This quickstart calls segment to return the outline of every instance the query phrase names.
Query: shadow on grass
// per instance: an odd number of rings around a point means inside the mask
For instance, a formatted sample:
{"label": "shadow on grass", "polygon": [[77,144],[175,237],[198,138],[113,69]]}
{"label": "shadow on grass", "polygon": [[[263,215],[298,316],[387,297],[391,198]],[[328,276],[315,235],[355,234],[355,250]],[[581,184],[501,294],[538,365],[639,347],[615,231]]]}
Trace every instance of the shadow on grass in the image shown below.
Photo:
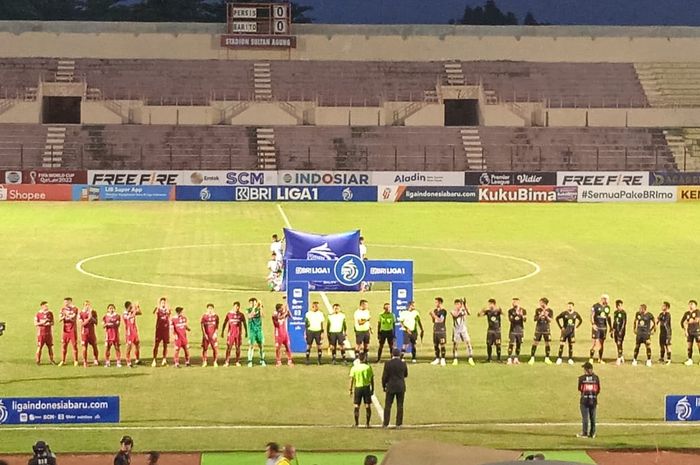
{"label": "shadow on grass", "polygon": [[0,385],[6,385],[24,383],[29,383],[39,381],[58,381],[81,380],[91,380],[96,378],[101,379],[116,378],[120,379],[144,376],[148,376],[148,373],[136,373],[125,370],[117,374],[98,375],[94,374],[79,376],[55,377],[31,378],[24,378],[0,381]]}

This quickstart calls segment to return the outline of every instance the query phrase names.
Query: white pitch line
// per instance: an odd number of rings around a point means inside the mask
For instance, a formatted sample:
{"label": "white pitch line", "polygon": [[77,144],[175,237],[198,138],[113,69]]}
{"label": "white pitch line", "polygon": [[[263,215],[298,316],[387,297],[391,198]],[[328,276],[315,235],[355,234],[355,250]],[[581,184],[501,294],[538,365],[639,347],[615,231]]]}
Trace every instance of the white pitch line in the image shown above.
{"label": "white pitch line", "polygon": [[[377,397],[373,395],[372,398],[372,402],[379,416],[383,420],[384,414],[384,410],[379,401]],[[321,291],[319,293],[328,313],[331,313],[332,307],[330,300],[325,292]],[[291,223],[288,217],[282,208],[281,204],[277,204],[277,208],[285,223],[288,229],[292,229]]]}
{"label": "white pitch line", "polygon": [[[86,431],[115,431],[162,430],[204,431],[213,430],[262,430],[291,429],[302,430],[306,429],[351,428],[346,424],[336,424],[332,425],[188,425],[156,426],[131,426],[127,425],[113,426],[45,426],[41,425],[33,426],[21,426],[17,427],[9,426],[0,427],[0,433],[12,431],[63,431],[67,430]],[[472,428],[481,429],[490,427],[503,428],[520,428],[525,427],[536,428],[559,427],[580,427],[580,422],[521,422],[517,423],[433,423],[409,425],[402,425],[407,429],[432,429],[453,427],[458,428]],[[596,426],[609,427],[655,427],[696,428],[700,427],[700,423],[694,422],[669,422],[658,421],[654,422],[598,422]]]}

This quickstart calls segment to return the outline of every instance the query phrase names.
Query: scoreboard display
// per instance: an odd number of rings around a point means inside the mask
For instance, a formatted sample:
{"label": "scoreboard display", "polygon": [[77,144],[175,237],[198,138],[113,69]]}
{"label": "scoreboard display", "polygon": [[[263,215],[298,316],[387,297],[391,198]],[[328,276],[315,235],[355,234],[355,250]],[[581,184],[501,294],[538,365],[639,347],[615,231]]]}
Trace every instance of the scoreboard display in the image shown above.
{"label": "scoreboard display", "polygon": [[291,3],[227,3],[227,33],[221,37],[221,45],[228,48],[247,49],[288,49],[296,47],[296,37],[291,34]]}

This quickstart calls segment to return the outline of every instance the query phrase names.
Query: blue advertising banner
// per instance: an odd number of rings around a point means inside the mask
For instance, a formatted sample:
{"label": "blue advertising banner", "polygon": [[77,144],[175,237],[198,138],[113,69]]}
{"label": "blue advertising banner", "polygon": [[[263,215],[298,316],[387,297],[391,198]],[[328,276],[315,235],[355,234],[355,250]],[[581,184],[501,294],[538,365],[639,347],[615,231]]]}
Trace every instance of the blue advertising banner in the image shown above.
{"label": "blue advertising banner", "polygon": [[[286,245],[284,259],[288,261],[295,259],[325,261],[322,265],[330,269],[331,271],[322,278],[313,280],[310,284],[310,289],[319,291],[334,290],[348,290],[355,291],[359,290],[359,281],[354,285],[350,286],[344,285],[337,281],[332,273],[332,260],[348,255],[360,256],[359,242],[360,232],[359,230],[339,234],[325,235],[306,233],[285,228],[284,232]],[[297,279],[286,278],[290,281],[296,281]]]}
{"label": "blue advertising banner", "polygon": [[700,185],[700,172],[649,172],[649,185],[653,186],[674,185]]}
{"label": "blue advertising banner", "polygon": [[173,196],[174,190],[173,186],[148,185],[130,186],[109,185],[100,187],[100,200],[131,201],[163,201],[174,200]]}
{"label": "blue advertising banner", "polygon": [[328,201],[361,202],[377,202],[377,186],[371,186],[279,186],[275,187],[257,186],[236,186],[234,200],[239,201]]}
{"label": "blue advertising banner", "polygon": [[96,201],[100,199],[100,192],[101,188],[99,186],[81,185],[72,185],[72,201]]}
{"label": "blue advertising banner", "polygon": [[[304,336],[304,321],[309,305],[309,289],[312,284],[321,281],[340,285],[343,290],[353,290],[361,281],[391,283],[391,294],[392,310],[398,320],[400,312],[406,310],[413,297],[413,262],[406,260],[361,260],[358,255],[348,254],[332,260],[304,259],[291,259],[286,262],[285,274],[287,290],[287,303],[292,315],[292,323],[290,329],[291,347],[294,352],[304,352],[306,348]],[[402,341],[400,333],[397,329],[398,344]]]}
{"label": "blue advertising banner", "polygon": [[105,396],[101,397],[50,397],[28,398],[0,398],[0,426],[5,425],[60,424],[97,423],[118,423],[120,419],[120,399],[116,396]]}
{"label": "blue advertising banner", "polygon": [[177,201],[234,201],[234,187],[218,186],[176,186],[175,197]]}
{"label": "blue advertising banner", "polygon": [[700,395],[667,395],[665,399],[665,421],[674,422],[700,421]]}

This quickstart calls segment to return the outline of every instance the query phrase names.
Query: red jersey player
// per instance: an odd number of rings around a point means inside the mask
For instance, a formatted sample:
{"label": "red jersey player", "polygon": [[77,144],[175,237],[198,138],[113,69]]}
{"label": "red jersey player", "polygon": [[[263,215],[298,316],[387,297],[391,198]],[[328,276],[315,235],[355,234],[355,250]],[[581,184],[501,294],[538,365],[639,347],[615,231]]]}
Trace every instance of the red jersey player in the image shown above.
{"label": "red jersey player", "polygon": [[167,366],[167,352],[170,336],[170,323],[171,311],[167,304],[167,299],[163,296],[159,301],[158,305],[153,312],[156,316],[155,339],[155,344],[153,350],[153,356],[152,367],[157,366],[157,355],[159,346],[162,341],[163,345],[162,366]]}
{"label": "red jersey player", "polygon": [[245,337],[248,338],[247,324],[245,314],[241,310],[240,302],[237,301],[233,303],[233,308],[225,315],[221,333],[222,338],[228,326],[228,330],[226,356],[224,366],[229,366],[230,362],[231,349],[235,346],[235,366],[241,366],[240,361],[242,338],[242,333],[245,332]]}
{"label": "red jersey player", "polygon": [[51,364],[55,364],[53,350],[53,342],[52,327],[54,324],[54,315],[49,309],[46,301],[42,301],[40,304],[40,309],[36,314],[34,320],[35,327],[37,328],[37,341],[36,362],[39,366],[41,362],[41,356],[43,347],[46,346],[47,348]]}
{"label": "red jersey player", "polygon": [[136,317],[143,314],[137,301],[134,305],[130,301],[126,301],[124,305],[125,309],[122,316],[125,325],[126,353],[127,366],[132,368],[131,353],[132,345],[135,350],[135,359],[134,364],[138,365],[140,362],[140,342],[137,324]]}
{"label": "red jersey player", "polygon": [[207,353],[210,346],[212,348],[214,361],[213,362],[213,367],[218,367],[218,342],[217,340],[219,324],[219,318],[214,309],[214,305],[210,303],[207,306],[207,311],[203,314],[200,322],[203,336],[202,341],[202,366],[205,367],[208,365],[208,360]]}
{"label": "red jersey player", "polygon": [[79,318],[81,325],[81,340],[83,360],[83,366],[87,368],[88,362],[88,358],[87,354],[88,350],[88,345],[92,347],[94,360],[94,365],[99,365],[98,361],[99,357],[96,334],[96,327],[98,319],[97,313],[93,308],[90,301],[85,300],[83,309],[79,314]]}
{"label": "red jersey player", "polygon": [[63,323],[62,340],[62,354],[59,366],[65,365],[68,346],[70,344],[72,345],[72,349],[74,361],[74,365],[78,366],[77,329],[77,324],[79,309],[73,305],[71,296],[64,299],[63,307],[60,312],[60,316],[59,320]]}
{"label": "red jersey player", "polygon": [[176,316],[172,318],[171,324],[175,339],[174,342],[175,347],[174,360],[174,364],[176,368],[180,368],[179,359],[180,349],[184,351],[186,366],[190,366],[190,357],[187,332],[191,330],[188,324],[188,319],[183,313],[184,309],[181,307],[176,307],[175,312],[176,312]]}
{"label": "red jersey player", "polygon": [[281,351],[283,347],[286,350],[287,364],[291,366],[293,365],[292,356],[290,348],[290,340],[288,330],[288,326],[289,312],[285,304],[277,304],[273,313],[272,318],[274,330],[276,361],[277,366],[281,366]]}
{"label": "red jersey player", "polygon": [[116,357],[117,357],[116,366],[121,368],[121,358],[120,343],[119,328],[121,319],[119,314],[116,312],[116,308],[114,304],[108,304],[107,312],[103,318],[103,326],[106,332],[106,338],[105,343],[106,349],[105,358],[105,367],[109,367],[111,364],[110,351],[111,347],[115,347]]}

